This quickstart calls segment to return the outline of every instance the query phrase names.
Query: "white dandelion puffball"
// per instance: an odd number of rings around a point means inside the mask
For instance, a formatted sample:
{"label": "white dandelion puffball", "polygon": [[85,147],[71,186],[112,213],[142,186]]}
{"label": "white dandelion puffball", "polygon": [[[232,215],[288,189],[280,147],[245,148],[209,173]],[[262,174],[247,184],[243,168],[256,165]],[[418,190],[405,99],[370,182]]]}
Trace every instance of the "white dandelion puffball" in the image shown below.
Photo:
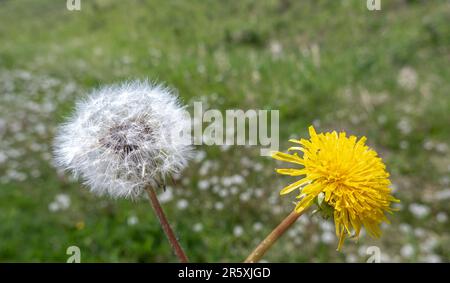
{"label": "white dandelion puffball", "polygon": [[190,135],[190,119],[185,110],[180,104],[177,97],[171,89],[144,81],[133,81],[94,90],[86,99],[77,103],[72,117],[59,127],[54,143],[55,162],[59,168],[71,171],[76,177],[81,177],[92,192],[102,195],[107,194],[113,197],[127,197],[134,198],[141,195],[147,185],[157,187],[165,184],[165,178],[170,175],[177,174],[185,167],[191,154]]}

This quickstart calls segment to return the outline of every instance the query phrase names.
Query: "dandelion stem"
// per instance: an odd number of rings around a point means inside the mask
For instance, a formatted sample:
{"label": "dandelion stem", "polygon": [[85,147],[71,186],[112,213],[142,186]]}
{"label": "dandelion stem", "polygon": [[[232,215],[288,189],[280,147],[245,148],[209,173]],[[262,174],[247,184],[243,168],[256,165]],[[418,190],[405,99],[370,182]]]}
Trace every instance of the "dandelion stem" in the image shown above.
{"label": "dandelion stem", "polygon": [[172,248],[179,260],[183,263],[187,263],[188,259],[182,248],[179,243],[168,221],[160,204],[155,191],[153,187],[147,187],[146,190],[149,196],[150,202],[158,218],[162,228],[168,239],[170,243]]}
{"label": "dandelion stem", "polygon": [[259,261],[264,255],[269,248],[287,231],[305,211],[297,212],[294,210],[259,244],[247,258],[244,262],[247,263],[255,263]]}

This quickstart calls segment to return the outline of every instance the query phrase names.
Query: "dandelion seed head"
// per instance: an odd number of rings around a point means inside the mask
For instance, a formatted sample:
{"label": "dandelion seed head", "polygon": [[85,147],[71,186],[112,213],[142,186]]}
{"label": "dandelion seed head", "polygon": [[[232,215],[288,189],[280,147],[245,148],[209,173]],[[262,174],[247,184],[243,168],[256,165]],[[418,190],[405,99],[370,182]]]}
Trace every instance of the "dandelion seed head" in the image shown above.
{"label": "dandelion seed head", "polygon": [[134,198],[140,196],[147,185],[157,187],[163,185],[167,176],[178,174],[186,165],[191,155],[191,148],[189,144],[190,121],[173,90],[163,86],[150,83],[146,81],[133,81],[116,85],[103,87],[93,91],[87,98],[77,103],[73,115],[63,124],[59,127],[54,143],[55,162],[58,167],[72,172],[76,177],[80,177],[92,192],[102,195],[107,194],[113,197],[127,197]]}

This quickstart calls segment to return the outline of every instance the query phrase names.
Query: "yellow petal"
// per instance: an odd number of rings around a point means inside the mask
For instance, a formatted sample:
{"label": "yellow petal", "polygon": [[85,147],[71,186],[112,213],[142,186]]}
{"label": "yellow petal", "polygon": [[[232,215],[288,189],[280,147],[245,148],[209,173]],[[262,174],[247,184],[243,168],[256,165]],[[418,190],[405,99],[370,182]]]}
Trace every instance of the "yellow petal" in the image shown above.
{"label": "yellow petal", "polygon": [[302,175],[306,175],[306,170],[302,169],[276,169],[276,172],[283,175],[298,176]]}
{"label": "yellow petal", "polygon": [[299,156],[295,154],[293,155],[285,153],[280,152],[276,152],[272,154],[272,156],[273,158],[281,161],[284,161],[297,164],[303,165],[303,161]]}
{"label": "yellow petal", "polygon": [[317,135],[317,134],[313,126],[312,125],[308,128],[311,139],[312,137],[316,137]]}
{"label": "yellow petal", "polygon": [[343,227],[342,226],[341,231],[339,238],[339,245],[338,243],[337,251],[340,251],[344,242],[345,238],[345,233],[344,235],[345,228]]}
{"label": "yellow petal", "polygon": [[300,144],[300,140],[293,139],[289,139],[289,142]]}
{"label": "yellow petal", "polygon": [[289,193],[293,191],[309,181],[302,179],[300,180],[295,182],[287,186],[280,191],[280,195],[284,195]]}
{"label": "yellow petal", "polygon": [[298,203],[295,208],[296,213],[297,212],[300,212],[307,208],[311,203],[312,201],[315,197],[315,195],[307,195],[300,201]]}
{"label": "yellow petal", "polygon": [[301,147],[291,147],[287,149],[289,150],[287,151],[302,151],[303,153],[304,149]]}

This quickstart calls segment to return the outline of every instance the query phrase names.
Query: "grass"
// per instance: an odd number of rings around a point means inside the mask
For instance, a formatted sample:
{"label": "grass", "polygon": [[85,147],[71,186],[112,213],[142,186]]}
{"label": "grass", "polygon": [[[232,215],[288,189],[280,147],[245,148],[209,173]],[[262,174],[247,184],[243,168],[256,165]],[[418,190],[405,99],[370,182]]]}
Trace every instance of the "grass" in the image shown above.
{"label": "grass", "polygon": [[[55,127],[72,111],[75,100],[97,86],[133,78],[149,78],[164,82],[176,88],[187,105],[200,100],[217,109],[280,109],[280,149],[286,149],[289,136],[304,137],[310,123],[320,130],[336,129],[367,136],[370,144],[379,151],[392,175],[396,196],[402,200],[401,210],[390,218],[393,224],[386,227],[384,236],[378,241],[363,236],[359,243],[347,242],[342,253],[336,252],[337,240],[327,238],[334,230],[317,217],[307,216],[266,255],[266,261],[299,262],[321,262],[366,261],[366,246],[380,246],[383,261],[450,261],[450,239],[448,227],[450,113],[449,80],[450,29],[448,23],[450,8],[447,1],[382,1],[382,11],[368,12],[364,1],[168,1],[115,1],[109,0],[81,1],[82,11],[68,12],[63,1],[2,0],[0,6],[0,261],[66,262],[66,248],[72,245],[80,246],[82,262],[163,262],[175,260],[146,200],[134,202],[93,196],[79,183],[56,171],[51,162],[51,144]],[[227,147],[197,147],[198,155],[177,185],[172,185],[163,197],[167,200],[163,205],[192,261],[242,261],[251,250],[292,208],[292,197],[278,197],[278,189],[292,180],[274,175],[275,162],[260,156],[258,147]],[[70,199],[70,206],[56,209],[48,208],[60,194]]]}

